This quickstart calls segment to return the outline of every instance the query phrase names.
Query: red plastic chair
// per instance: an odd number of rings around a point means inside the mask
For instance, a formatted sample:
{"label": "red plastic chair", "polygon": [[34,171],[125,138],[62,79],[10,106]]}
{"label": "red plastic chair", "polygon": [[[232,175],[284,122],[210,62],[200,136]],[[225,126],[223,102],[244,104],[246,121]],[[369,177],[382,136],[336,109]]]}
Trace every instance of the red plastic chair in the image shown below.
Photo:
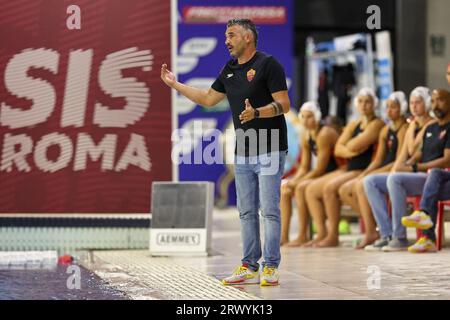
{"label": "red plastic chair", "polygon": [[436,226],[437,237],[436,242],[437,249],[440,250],[442,249],[444,238],[443,240],[444,232],[444,206],[446,205],[450,205],[450,200],[445,200],[443,201],[439,201],[438,204],[438,210]]}
{"label": "red plastic chair", "polygon": [[[444,208],[445,204],[450,206],[450,200],[443,200],[438,202],[438,209],[436,225],[436,230],[437,234],[436,245],[438,250],[441,250],[444,240],[444,226],[445,228],[444,221]],[[444,170],[448,172],[450,171],[450,168],[445,168]]]}

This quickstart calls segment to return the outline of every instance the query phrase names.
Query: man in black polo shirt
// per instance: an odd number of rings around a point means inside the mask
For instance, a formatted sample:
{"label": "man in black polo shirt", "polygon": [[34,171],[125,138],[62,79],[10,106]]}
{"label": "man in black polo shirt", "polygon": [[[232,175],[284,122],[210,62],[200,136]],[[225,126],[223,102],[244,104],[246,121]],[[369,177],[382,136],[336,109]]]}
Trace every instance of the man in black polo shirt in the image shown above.
{"label": "man in black polo shirt", "polygon": [[[408,248],[408,251],[413,253],[436,252],[435,240],[436,241],[435,227],[437,220],[437,204],[439,200],[450,200],[450,172],[443,169],[444,165],[439,168],[435,168],[431,170],[427,177],[423,190],[420,205],[420,210],[415,211],[409,216],[402,217],[402,224],[406,227],[411,227],[423,230],[423,236],[413,245]],[[439,120],[444,115],[442,110],[450,110],[450,92],[443,90],[435,90],[434,95],[435,103],[439,106],[435,113]],[[433,132],[442,126],[435,126],[434,130],[426,132]],[[421,165],[416,164],[418,170]],[[450,164],[444,166],[448,168]]]}
{"label": "man in black polo shirt", "polygon": [[[238,209],[240,214],[243,245],[243,255],[242,264],[236,268],[232,275],[222,280],[223,284],[238,284],[259,283],[263,286],[270,285],[278,285],[279,277],[277,269],[280,262],[280,235],[281,231],[279,203],[280,199],[280,186],[287,149],[287,132],[284,114],[289,111],[290,106],[284,70],[274,57],[256,50],[258,36],[256,28],[252,21],[247,19],[233,19],[228,22],[226,32],[226,45],[232,58],[222,69],[217,79],[207,91],[191,87],[178,82],[164,63],[161,70],[161,78],[168,85],[199,105],[211,107],[227,97],[231,108],[236,135],[235,164],[235,177]],[[261,253],[261,245],[259,219],[259,208],[264,218],[264,247]],[[259,261],[263,255],[261,280],[259,273]]]}
{"label": "man in black polo shirt", "polygon": [[[432,109],[438,121],[428,126],[425,130],[423,137],[422,149],[419,153],[414,155],[401,166],[397,168],[400,172],[390,174],[387,180],[387,189],[390,199],[392,207],[392,238],[386,246],[381,249],[384,251],[397,251],[406,250],[409,246],[406,236],[406,230],[402,223],[402,218],[407,212],[407,208],[406,204],[407,196],[414,196],[421,195],[427,178],[427,170],[435,168],[445,168],[450,166],[450,103],[448,91],[444,90],[434,90],[431,98]],[[387,216],[388,212],[380,212],[377,207],[372,206],[375,217],[378,215],[377,221],[383,221],[382,215]],[[424,245],[423,240],[419,239],[417,243],[408,250],[414,252],[416,248]],[[379,197],[376,191],[370,190],[369,198],[374,197]],[[368,201],[373,205],[377,201]]]}

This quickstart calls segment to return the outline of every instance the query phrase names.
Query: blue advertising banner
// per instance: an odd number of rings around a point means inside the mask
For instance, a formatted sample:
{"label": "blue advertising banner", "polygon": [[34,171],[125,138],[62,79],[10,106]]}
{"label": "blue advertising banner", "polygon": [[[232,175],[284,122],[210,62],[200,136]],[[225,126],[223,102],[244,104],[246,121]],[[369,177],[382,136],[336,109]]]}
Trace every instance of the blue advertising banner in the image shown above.
{"label": "blue advertising banner", "polygon": [[[225,33],[227,20],[234,18],[251,18],[257,26],[259,33],[258,49],[274,56],[285,68],[288,86],[291,87],[293,50],[292,45],[292,0],[229,1],[221,0],[214,1],[200,0],[178,0],[178,43],[177,72],[179,81],[200,88],[208,89],[219,74],[221,69],[230,58],[225,43]],[[210,181],[215,182],[216,205],[223,206],[235,204],[234,174],[232,168],[232,162],[234,147],[234,131],[228,103],[226,99],[213,108],[205,108],[194,103],[178,94],[176,106],[179,129],[190,134],[181,136],[174,144],[179,146],[183,159],[179,165],[179,181]],[[288,166],[292,164],[298,154],[290,145]],[[204,154],[213,154],[219,163],[208,161]],[[292,142],[292,132],[289,128],[289,138]]]}

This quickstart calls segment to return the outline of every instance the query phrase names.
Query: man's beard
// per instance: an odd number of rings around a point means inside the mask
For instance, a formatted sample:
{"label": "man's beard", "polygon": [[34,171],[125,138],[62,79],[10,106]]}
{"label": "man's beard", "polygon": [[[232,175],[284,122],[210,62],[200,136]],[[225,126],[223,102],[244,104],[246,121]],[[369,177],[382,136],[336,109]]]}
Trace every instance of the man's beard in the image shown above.
{"label": "man's beard", "polygon": [[240,56],[243,50],[241,50],[243,49],[239,50],[235,48],[234,47],[234,52],[232,53],[231,51],[229,52],[232,57],[236,59]]}
{"label": "man's beard", "polygon": [[444,119],[447,114],[447,112],[438,108],[437,108],[433,110],[433,112],[438,119]]}

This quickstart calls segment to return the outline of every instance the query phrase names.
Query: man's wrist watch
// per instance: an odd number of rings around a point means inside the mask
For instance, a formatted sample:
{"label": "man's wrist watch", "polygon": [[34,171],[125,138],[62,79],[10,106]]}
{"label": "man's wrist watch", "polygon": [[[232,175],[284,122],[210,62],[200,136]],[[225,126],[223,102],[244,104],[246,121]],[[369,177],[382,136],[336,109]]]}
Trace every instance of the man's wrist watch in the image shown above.
{"label": "man's wrist watch", "polygon": [[415,164],[412,164],[412,168],[413,172],[418,172],[418,168],[417,163],[413,163]]}
{"label": "man's wrist watch", "polygon": [[258,109],[254,109],[254,116],[255,118],[259,118],[260,114]]}

